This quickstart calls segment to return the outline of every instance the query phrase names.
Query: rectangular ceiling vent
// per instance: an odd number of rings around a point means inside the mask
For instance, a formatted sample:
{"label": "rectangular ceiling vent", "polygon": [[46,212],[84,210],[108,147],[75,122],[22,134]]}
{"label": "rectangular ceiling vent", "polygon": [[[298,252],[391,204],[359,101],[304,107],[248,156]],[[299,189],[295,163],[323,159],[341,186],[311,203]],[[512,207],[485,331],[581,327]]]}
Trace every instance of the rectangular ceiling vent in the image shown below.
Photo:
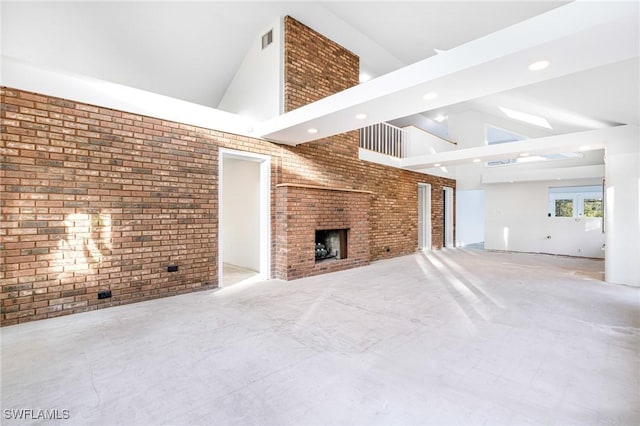
{"label": "rectangular ceiling vent", "polygon": [[263,50],[269,45],[273,42],[273,31],[272,29],[270,30],[262,36],[262,48]]}

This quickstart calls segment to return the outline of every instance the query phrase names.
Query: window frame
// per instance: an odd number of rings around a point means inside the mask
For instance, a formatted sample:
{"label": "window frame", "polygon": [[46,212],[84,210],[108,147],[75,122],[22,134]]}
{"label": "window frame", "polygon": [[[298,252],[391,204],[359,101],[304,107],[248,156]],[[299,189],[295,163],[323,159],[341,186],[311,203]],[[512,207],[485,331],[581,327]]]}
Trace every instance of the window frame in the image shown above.
{"label": "window frame", "polygon": [[[548,192],[548,216],[562,218],[588,218],[601,219],[604,215],[604,193],[601,187],[594,185],[574,185],[576,186],[556,187],[549,187]],[[573,200],[573,216],[556,216],[556,200]],[[584,216],[584,204],[585,200],[596,200],[601,202],[601,216]],[[567,189],[567,191],[559,192],[552,192],[553,189]],[[579,192],[579,188],[589,189]]]}

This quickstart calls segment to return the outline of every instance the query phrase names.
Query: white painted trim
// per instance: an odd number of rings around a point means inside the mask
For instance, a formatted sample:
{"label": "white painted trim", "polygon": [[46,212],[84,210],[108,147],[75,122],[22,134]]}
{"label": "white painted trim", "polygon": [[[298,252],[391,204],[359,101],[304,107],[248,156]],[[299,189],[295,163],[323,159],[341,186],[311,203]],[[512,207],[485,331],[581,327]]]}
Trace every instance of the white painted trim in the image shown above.
{"label": "white painted trim", "polygon": [[447,187],[443,187],[444,193],[445,219],[444,221],[445,225],[445,229],[443,230],[444,236],[444,247],[455,247],[454,236],[454,192],[453,188]]}
{"label": "white painted trim", "polygon": [[219,148],[218,199],[218,271],[219,287],[222,287],[223,271],[223,238],[222,234],[223,212],[222,200],[223,188],[223,162],[224,158],[230,158],[260,163],[260,262],[259,280],[269,280],[271,276],[271,156],[224,148]]}
{"label": "white painted trim", "polygon": [[[431,184],[423,183],[418,183],[418,189],[419,193],[418,197],[419,203],[418,205],[419,213],[422,217],[422,222],[419,221],[419,230],[418,228],[419,235],[418,242],[419,250],[424,251],[431,251],[432,247],[432,225],[431,214],[432,210],[431,206],[432,202],[431,190],[432,190]],[[420,192],[424,190],[425,196],[421,201]]]}

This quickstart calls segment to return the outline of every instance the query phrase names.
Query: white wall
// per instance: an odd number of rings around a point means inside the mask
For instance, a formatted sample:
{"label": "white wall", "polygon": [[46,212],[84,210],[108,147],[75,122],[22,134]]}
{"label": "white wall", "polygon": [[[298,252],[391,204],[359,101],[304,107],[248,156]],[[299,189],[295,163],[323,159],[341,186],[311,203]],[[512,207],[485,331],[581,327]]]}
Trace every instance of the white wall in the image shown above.
{"label": "white wall", "polygon": [[223,246],[223,262],[248,268],[256,271],[260,271],[260,163],[255,161],[240,160],[231,158],[223,158],[222,191],[222,218],[221,227]]}
{"label": "white wall", "polygon": [[[560,186],[560,181],[544,181],[542,182],[485,185],[485,249],[569,255],[601,258],[605,256],[602,248],[605,238],[601,228],[602,218],[558,218],[548,217],[548,187]],[[566,181],[562,180],[561,186],[586,185],[602,185],[601,180],[584,180]]]}
{"label": "white wall", "polygon": [[456,145],[413,126],[403,127],[406,137],[406,156],[408,157],[412,156],[425,155],[449,151],[456,148]]}
{"label": "white wall", "polygon": [[636,286],[640,286],[640,133],[638,127],[630,129],[630,133],[627,137],[609,141],[606,150],[606,187],[605,202],[606,210],[605,214],[606,246],[605,279],[609,282]]}
{"label": "white wall", "polygon": [[[282,19],[278,19],[256,36],[247,53],[241,65],[218,105],[219,109],[237,114],[260,121],[266,120],[280,115],[282,110],[282,95],[283,46]],[[266,33],[271,29],[273,30],[273,42],[263,50],[262,45],[262,35]]]}
{"label": "white wall", "polygon": [[484,241],[484,220],[485,196],[483,190],[458,190],[456,193],[456,246],[463,246]]}

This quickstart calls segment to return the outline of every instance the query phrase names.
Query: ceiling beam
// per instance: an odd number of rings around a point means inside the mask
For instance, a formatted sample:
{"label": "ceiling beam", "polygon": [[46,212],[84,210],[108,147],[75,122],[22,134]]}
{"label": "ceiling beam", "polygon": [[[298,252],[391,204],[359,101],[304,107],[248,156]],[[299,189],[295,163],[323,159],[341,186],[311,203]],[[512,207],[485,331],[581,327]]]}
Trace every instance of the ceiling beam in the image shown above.
{"label": "ceiling beam", "polygon": [[482,174],[481,182],[484,184],[490,184],[524,182],[549,181],[553,180],[560,181],[591,179],[600,179],[605,177],[606,170],[604,163],[599,165],[594,165],[566,167],[547,169],[543,172],[539,169],[531,170],[507,170],[496,172]]}
{"label": "ceiling beam", "polygon": [[[380,77],[256,125],[255,135],[276,142],[293,145],[320,139],[373,124],[461,102],[636,57],[640,49],[637,15],[640,6],[635,2],[574,2]],[[538,72],[529,71],[527,67],[531,63],[543,59],[552,62],[548,68]],[[433,99],[424,99],[423,95],[434,92],[439,95]],[[356,120],[355,115],[361,113],[367,114],[366,120]],[[316,135],[306,132],[311,127],[318,129]]]}
{"label": "ceiling beam", "polygon": [[583,152],[604,149],[609,140],[620,137],[636,126],[624,125],[604,129],[600,129],[534,139],[455,150],[427,155],[405,158],[401,160],[400,167],[412,170],[418,170],[436,167],[443,167],[457,165],[466,165],[481,162],[516,158],[525,152],[528,156],[558,154],[569,152]]}

